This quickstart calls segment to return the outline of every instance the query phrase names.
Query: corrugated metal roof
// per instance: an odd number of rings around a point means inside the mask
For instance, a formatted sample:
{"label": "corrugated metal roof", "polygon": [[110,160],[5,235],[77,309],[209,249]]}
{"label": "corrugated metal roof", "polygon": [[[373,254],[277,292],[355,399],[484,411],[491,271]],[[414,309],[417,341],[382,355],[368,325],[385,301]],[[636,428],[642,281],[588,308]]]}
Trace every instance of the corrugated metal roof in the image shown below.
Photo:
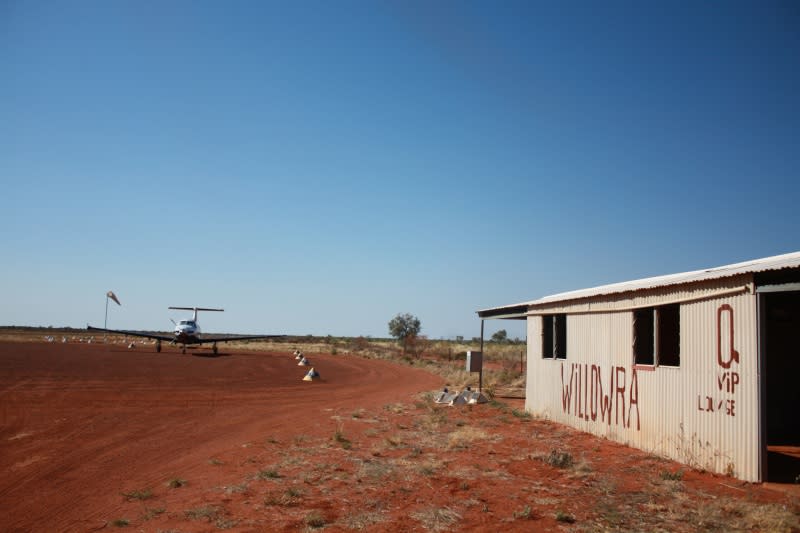
{"label": "corrugated metal roof", "polygon": [[748,273],[754,273],[800,267],[800,252],[790,253],[707,269],[647,278],[550,295],[536,300],[480,310],[479,315],[495,315],[494,311],[498,311],[514,307],[537,305],[627,292],[703,281],[728,277]]}

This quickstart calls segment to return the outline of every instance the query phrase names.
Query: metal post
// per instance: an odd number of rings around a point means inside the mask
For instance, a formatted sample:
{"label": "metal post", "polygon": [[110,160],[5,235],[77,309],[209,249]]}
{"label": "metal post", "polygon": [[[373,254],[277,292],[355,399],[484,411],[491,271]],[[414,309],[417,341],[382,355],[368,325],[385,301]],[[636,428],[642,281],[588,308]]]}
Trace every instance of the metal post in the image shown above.
{"label": "metal post", "polygon": [[481,323],[481,338],[480,351],[482,360],[481,361],[481,365],[479,373],[479,393],[482,393],[482,374],[483,362],[484,356],[483,358],[484,340],[484,321],[482,318]]}
{"label": "metal post", "polygon": [[[104,329],[107,329],[107,320],[108,300],[109,300],[108,295],[106,295],[105,308],[105,312]],[[106,342],[106,332],[104,332],[104,345]]]}

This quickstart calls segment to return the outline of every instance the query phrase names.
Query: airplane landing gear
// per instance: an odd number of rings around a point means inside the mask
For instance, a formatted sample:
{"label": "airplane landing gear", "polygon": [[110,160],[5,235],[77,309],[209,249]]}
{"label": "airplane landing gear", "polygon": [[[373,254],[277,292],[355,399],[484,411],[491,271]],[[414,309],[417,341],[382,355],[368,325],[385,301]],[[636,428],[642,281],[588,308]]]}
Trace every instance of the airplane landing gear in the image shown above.
{"label": "airplane landing gear", "polygon": [[184,354],[186,353],[186,345],[184,344],[182,345],[182,349],[181,353]]}
{"label": "airplane landing gear", "polygon": [[161,351],[161,340],[156,340],[155,349],[157,353],[160,353]]}
{"label": "airplane landing gear", "polygon": [[214,355],[216,355],[218,354],[218,350],[217,345],[216,343],[213,343],[212,347],[212,351]]}

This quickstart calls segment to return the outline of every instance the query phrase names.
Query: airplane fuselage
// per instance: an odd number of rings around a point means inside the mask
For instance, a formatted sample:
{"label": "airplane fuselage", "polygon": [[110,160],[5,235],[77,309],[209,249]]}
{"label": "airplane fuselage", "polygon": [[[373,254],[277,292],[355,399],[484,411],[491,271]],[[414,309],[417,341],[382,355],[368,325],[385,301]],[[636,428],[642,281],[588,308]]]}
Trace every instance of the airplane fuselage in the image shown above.
{"label": "airplane fuselage", "polygon": [[195,319],[190,320],[181,320],[176,326],[174,330],[175,340],[176,343],[187,344],[196,344],[200,343],[200,336],[201,330]]}

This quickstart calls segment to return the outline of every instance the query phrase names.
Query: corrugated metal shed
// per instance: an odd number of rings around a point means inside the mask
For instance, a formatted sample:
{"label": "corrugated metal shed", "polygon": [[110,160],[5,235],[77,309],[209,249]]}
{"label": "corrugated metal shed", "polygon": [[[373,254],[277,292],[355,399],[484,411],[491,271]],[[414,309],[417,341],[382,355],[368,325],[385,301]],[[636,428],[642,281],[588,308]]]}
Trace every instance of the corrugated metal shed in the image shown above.
{"label": "corrugated metal shed", "polygon": [[[689,465],[751,481],[763,480],[768,441],[764,408],[794,409],[793,383],[778,379],[773,404],[765,403],[764,357],[759,313],[765,313],[763,290],[800,291],[800,251],[721,267],[626,282],[558,294],[536,300],[478,311],[480,318],[527,318],[527,360],[526,411],[582,430],[684,462]],[[637,362],[634,345],[636,340],[635,314],[666,306],[678,309],[679,360],[654,358],[651,362]],[[550,346],[557,335],[556,317],[564,317],[564,338],[554,343],[564,348],[564,352]]]}

